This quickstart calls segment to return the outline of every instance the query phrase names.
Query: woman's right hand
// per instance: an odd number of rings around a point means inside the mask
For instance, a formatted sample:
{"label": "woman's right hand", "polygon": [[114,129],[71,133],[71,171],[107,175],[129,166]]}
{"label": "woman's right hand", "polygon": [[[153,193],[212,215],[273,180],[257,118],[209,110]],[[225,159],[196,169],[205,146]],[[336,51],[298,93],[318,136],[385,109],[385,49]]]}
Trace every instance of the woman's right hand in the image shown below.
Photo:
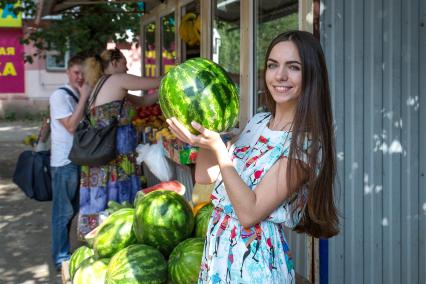
{"label": "woman's right hand", "polygon": [[207,129],[202,126],[196,122],[191,123],[192,127],[200,133],[199,135],[195,135],[190,132],[185,126],[174,117],[166,120],[168,124],[170,129],[177,138],[182,141],[193,146],[197,146],[201,148],[209,150],[216,154],[224,150],[226,151],[226,146],[223,141],[219,133]]}

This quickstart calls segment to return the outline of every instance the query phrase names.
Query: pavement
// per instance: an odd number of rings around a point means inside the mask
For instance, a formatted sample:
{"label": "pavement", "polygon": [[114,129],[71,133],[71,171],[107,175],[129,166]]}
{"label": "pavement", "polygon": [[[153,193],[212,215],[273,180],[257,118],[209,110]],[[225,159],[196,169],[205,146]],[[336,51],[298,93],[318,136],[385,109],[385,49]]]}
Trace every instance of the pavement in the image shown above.
{"label": "pavement", "polygon": [[[12,181],[12,177],[18,156],[22,151],[31,149],[31,147],[23,144],[23,140],[26,135],[38,133],[41,121],[0,121],[0,253],[0,283],[7,284],[14,284],[23,283],[27,284],[38,283],[61,283],[60,275],[55,270],[51,260],[50,251],[51,239],[50,234],[51,202],[40,202],[27,198],[24,194]],[[73,238],[72,247],[76,247],[76,242]]]}

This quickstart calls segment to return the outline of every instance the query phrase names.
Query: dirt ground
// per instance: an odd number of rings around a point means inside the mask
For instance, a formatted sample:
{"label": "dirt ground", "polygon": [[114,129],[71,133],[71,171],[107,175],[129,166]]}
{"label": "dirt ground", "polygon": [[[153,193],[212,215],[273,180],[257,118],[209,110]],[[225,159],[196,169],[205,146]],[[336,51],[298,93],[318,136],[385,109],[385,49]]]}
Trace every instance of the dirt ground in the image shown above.
{"label": "dirt ground", "polygon": [[[16,121],[10,122],[0,121],[0,253],[0,283],[9,284],[23,283],[27,284],[36,283],[61,283],[60,277],[55,271],[51,261],[50,250],[51,239],[50,234],[50,222],[51,202],[37,202],[26,197],[12,181],[12,177],[19,154],[24,150],[32,148],[22,143],[25,136],[31,134],[37,134],[41,122],[35,121]],[[72,247],[78,245],[73,238]]]}

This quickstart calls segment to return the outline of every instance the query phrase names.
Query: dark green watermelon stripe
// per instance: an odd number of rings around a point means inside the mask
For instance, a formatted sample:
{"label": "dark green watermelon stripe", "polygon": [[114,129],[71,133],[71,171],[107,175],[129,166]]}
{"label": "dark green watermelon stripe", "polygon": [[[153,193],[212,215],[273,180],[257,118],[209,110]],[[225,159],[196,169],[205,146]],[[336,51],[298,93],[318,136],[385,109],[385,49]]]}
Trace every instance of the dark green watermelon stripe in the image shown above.
{"label": "dark green watermelon stripe", "polygon": [[107,279],[107,283],[165,283],[167,276],[167,265],[165,259],[158,250],[146,245],[131,245],[118,253],[113,257],[108,268]]}

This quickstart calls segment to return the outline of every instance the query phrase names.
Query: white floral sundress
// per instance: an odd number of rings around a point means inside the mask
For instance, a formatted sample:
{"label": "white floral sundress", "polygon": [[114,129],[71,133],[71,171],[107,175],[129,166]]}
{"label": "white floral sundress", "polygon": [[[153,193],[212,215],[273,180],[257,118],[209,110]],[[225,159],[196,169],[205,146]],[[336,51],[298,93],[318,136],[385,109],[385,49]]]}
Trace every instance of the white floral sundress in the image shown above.
{"label": "white floral sundress", "polygon": [[[224,185],[220,175],[212,192],[211,198],[215,208],[210,219],[204,249],[198,283],[259,283],[278,284],[295,283],[295,273],[293,267],[292,257],[284,233],[284,225],[293,229],[299,222],[304,211],[308,192],[306,186],[289,198],[281,205],[266,219],[250,228],[245,228],[241,226],[226,193]],[[255,189],[264,176],[277,160],[283,156],[288,157],[291,138],[291,132],[270,130],[267,126],[271,117],[271,113],[261,113],[254,116],[249,122],[238,140],[230,149],[231,158],[238,173],[251,190]]]}

